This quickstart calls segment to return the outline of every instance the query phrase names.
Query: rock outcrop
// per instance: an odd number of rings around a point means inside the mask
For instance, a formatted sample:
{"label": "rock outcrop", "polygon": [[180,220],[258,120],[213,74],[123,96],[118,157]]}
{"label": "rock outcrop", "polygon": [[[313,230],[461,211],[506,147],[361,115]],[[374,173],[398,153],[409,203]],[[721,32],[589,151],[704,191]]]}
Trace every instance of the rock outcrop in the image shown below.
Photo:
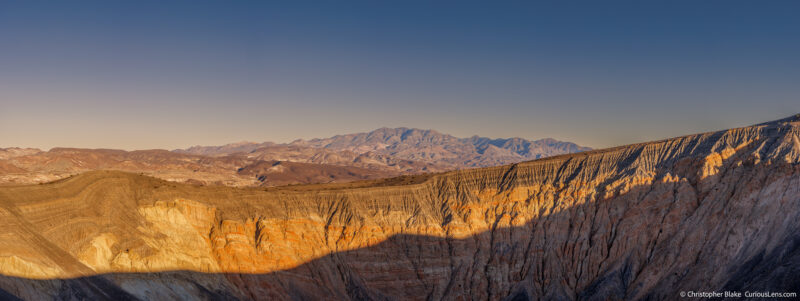
{"label": "rock outcrop", "polygon": [[90,172],[45,185],[0,187],[0,272],[0,296],[27,299],[118,299],[409,300],[676,300],[680,291],[762,290],[800,292],[800,158],[800,114],[786,119],[742,128],[549,158],[504,166],[353,183],[259,189],[185,185],[134,174],[106,171]]}

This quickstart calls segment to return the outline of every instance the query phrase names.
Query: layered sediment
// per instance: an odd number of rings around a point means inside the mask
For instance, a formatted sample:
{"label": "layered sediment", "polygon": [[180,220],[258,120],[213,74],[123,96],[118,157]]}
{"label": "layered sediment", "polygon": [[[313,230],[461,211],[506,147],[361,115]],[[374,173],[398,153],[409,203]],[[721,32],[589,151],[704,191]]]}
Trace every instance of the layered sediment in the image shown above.
{"label": "layered sediment", "polygon": [[543,159],[505,166],[423,175],[402,180],[262,189],[183,185],[134,174],[106,171],[90,172],[48,184],[0,188],[0,283],[0,295],[25,299],[226,299],[415,300],[642,299],[667,300],[677,298],[680,291],[745,290],[800,291],[800,231],[800,115],[754,126]]}

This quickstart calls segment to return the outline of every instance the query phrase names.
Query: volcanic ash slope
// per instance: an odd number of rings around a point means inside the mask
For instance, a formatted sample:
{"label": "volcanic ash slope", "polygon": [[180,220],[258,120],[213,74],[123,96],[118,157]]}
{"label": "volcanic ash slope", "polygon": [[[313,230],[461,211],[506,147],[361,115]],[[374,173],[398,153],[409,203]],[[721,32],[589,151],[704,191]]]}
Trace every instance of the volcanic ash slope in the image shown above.
{"label": "volcanic ash slope", "polygon": [[404,180],[276,188],[264,190],[190,186],[122,172],[91,172],[49,184],[0,188],[0,287],[0,297],[30,299],[214,299],[423,300],[630,299],[673,300],[680,291],[800,291],[800,185],[800,114],[783,120],[747,127],[532,161],[511,165],[413,177]]}

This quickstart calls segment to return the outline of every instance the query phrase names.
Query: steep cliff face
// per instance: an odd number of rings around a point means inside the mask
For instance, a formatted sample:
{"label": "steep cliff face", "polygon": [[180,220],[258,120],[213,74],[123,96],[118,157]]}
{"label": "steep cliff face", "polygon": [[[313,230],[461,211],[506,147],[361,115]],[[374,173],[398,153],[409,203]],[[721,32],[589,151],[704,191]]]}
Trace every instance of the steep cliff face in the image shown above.
{"label": "steep cliff face", "polygon": [[0,296],[28,299],[153,299],[176,298],[219,299],[421,300],[634,299],[676,300],[679,291],[742,290],[800,291],[800,197],[800,115],[766,124],[526,162],[513,165],[420,176],[403,180],[277,188],[264,190],[188,186],[120,172],[92,172],[49,184],[0,188],[0,283]]}

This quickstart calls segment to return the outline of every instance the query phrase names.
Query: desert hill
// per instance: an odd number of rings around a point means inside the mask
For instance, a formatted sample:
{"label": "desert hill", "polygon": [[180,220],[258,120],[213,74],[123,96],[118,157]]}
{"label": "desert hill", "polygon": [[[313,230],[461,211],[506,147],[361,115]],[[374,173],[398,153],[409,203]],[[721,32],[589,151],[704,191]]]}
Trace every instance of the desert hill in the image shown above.
{"label": "desert hill", "polygon": [[[382,129],[369,133],[331,137],[336,142],[323,146],[318,138],[307,143],[300,141],[288,144],[240,142],[221,146],[204,147],[200,146],[175,151],[157,150],[128,151],[108,149],[55,148],[48,151],[17,148],[0,149],[0,184],[44,183],[91,170],[117,170],[144,174],[171,181],[208,185],[249,186],[272,186],[292,184],[328,183],[453,170],[478,166],[500,165],[522,161],[528,158],[588,150],[570,143],[548,140],[539,144],[518,138],[506,139],[470,138],[481,140],[476,143],[435,132],[412,129]],[[276,162],[293,167],[267,177],[262,174],[244,173],[240,170],[251,170]],[[388,142],[395,143],[383,149],[375,145]],[[350,140],[349,144],[344,137],[361,137],[366,135],[370,137]],[[376,140],[380,133],[383,138]],[[421,139],[418,133],[424,133]]]}
{"label": "desert hill", "polygon": [[510,300],[544,299],[557,300],[674,300],[678,291],[738,290],[784,292],[800,291],[800,243],[800,114],[789,118],[753,126],[554,157],[503,166],[348,183],[260,188],[186,185],[131,173],[100,171],[84,173],[47,184],[0,187],[0,271],[0,296],[28,299],[145,299],[384,300],[388,299],[449,300],[469,299]]}
{"label": "desert hill", "polygon": [[329,183],[335,180],[342,182],[346,182],[387,177],[395,174],[391,173],[350,166],[343,166],[324,164],[315,164],[280,161],[259,161],[258,163],[252,164],[240,169],[237,174],[254,177],[261,182],[267,182],[277,186],[302,183]]}
{"label": "desert hill", "polygon": [[[375,168],[371,169],[357,167],[318,163],[302,163],[287,161],[268,160],[263,158],[249,158],[242,156],[210,156],[179,154],[164,150],[125,151],[121,150],[94,149],[55,148],[49,151],[15,157],[8,160],[0,160],[0,178],[6,179],[6,184],[17,182],[46,182],[89,171],[100,170],[117,170],[144,174],[175,182],[184,182],[203,185],[252,186],[271,186],[312,183],[327,183],[379,178],[400,175],[400,171]],[[268,170],[273,164],[277,167]]]}

